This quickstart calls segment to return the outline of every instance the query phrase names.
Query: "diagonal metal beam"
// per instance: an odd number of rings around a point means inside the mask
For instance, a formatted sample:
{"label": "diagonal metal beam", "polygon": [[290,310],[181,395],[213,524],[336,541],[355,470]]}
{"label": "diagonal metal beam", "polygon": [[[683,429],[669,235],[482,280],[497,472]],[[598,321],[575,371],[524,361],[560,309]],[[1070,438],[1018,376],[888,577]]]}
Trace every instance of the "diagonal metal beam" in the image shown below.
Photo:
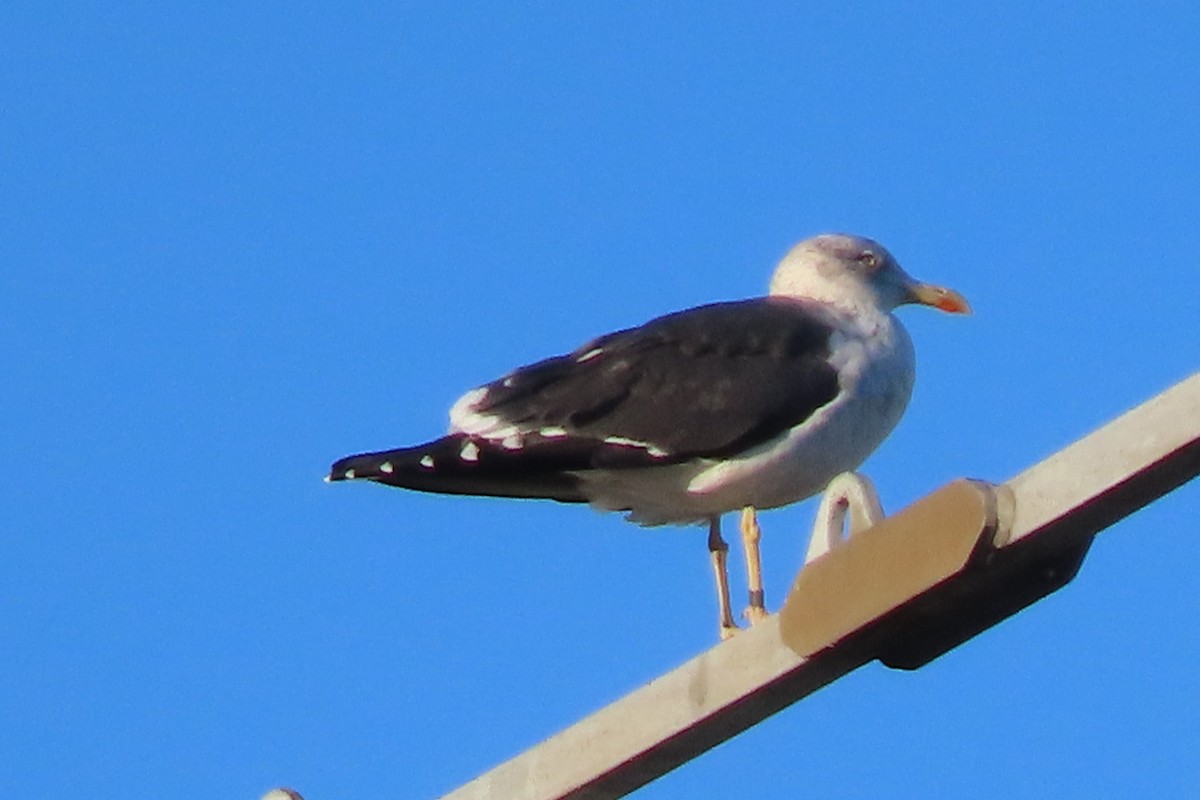
{"label": "diagonal metal beam", "polygon": [[876,657],[894,667],[915,668],[1067,583],[1074,576],[1096,533],[1200,474],[1200,372],[999,486],[959,480],[862,532],[803,569],[780,613],[706,652],[447,795],[445,800],[545,800],[622,797]]}

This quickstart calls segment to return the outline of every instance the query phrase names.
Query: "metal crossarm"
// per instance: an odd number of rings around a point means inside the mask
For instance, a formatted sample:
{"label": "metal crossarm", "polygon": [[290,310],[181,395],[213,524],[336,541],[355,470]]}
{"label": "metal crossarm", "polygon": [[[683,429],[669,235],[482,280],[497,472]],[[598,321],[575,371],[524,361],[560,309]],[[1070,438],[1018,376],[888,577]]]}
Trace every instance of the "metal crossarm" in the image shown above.
{"label": "metal crossarm", "polygon": [[445,800],[555,800],[561,798],[613,798],[625,795],[873,659],[906,670],[916,668],[1072,580],[1096,533],[1200,474],[1200,372],[1000,485],[960,479],[837,544],[802,569],[781,611],[448,794]]}

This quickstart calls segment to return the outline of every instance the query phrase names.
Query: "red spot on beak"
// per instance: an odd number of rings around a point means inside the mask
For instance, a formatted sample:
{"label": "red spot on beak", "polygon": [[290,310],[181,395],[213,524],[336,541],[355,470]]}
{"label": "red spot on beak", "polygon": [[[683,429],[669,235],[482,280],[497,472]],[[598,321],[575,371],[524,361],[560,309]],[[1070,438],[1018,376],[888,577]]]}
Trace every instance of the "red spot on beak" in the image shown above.
{"label": "red spot on beak", "polygon": [[969,314],[971,310],[965,299],[959,295],[949,294],[937,302],[936,307],[943,311],[951,313]]}
{"label": "red spot on beak", "polygon": [[927,284],[917,284],[911,291],[912,301],[933,307],[948,313],[967,314],[971,313],[971,309],[965,298],[957,292],[949,288]]}

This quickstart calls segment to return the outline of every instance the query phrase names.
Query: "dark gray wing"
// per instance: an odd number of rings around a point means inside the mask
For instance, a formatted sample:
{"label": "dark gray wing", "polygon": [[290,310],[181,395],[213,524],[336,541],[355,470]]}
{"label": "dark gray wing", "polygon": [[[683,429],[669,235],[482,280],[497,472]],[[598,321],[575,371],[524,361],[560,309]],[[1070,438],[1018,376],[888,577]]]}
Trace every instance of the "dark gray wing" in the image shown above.
{"label": "dark gray wing", "polygon": [[570,502],[586,501],[575,474],[592,469],[635,469],[679,463],[695,458],[725,458],[767,442],[804,421],[838,394],[838,374],[828,361],[833,326],[818,308],[797,299],[764,298],[696,307],[595,339],[572,353],[525,366],[475,392],[461,413],[470,418],[472,428],[418,446],[349,456],[333,464],[329,480],[366,478],[405,488],[446,493],[550,498]]}
{"label": "dark gray wing", "polygon": [[805,420],[838,393],[838,373],[828,362],[832,325],[811,304],[776,297],[707,305],[664,316],[643,325],[603,336],[569,354],[526,366],[486,386],[486,393],[473,407],[476,413],[493,415],[522,430],[563,428],[569,436],[601,441],[612,437],[651,444],[674,460],[698,457],[725,457],[767,441]]}

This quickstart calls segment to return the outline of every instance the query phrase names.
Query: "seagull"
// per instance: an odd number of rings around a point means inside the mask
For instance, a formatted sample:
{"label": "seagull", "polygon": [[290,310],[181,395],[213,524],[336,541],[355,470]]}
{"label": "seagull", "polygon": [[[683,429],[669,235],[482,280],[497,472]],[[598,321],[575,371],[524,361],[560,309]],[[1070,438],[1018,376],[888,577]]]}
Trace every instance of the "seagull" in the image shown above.
{"label": "seagull", "polygon": [[824,234],[799,242],[777,265],[765,297],[698,306],[595,338],[572,352],[529,364],[463,395],[451,406],[449,434],[419,445],[347,456],[333,463],[327,481],[364,480],[426,492],[556,500],[621,512],[640,525],[707,524],[707,544],[717,587],[721,639],[738,631],[731,609],[721,515],[738,510],[748,575],[749,605],[744,615],[752,625],[765,618],[756,511],[791,504],[821,492],[836,475],[857,468],[890,434],[909,402],[916,372],[912,340],[892,311],[903,304],[923,304],[951,313],[970,314],[968,302],[957,291],[913,280],[879,242],[849,234]]}

